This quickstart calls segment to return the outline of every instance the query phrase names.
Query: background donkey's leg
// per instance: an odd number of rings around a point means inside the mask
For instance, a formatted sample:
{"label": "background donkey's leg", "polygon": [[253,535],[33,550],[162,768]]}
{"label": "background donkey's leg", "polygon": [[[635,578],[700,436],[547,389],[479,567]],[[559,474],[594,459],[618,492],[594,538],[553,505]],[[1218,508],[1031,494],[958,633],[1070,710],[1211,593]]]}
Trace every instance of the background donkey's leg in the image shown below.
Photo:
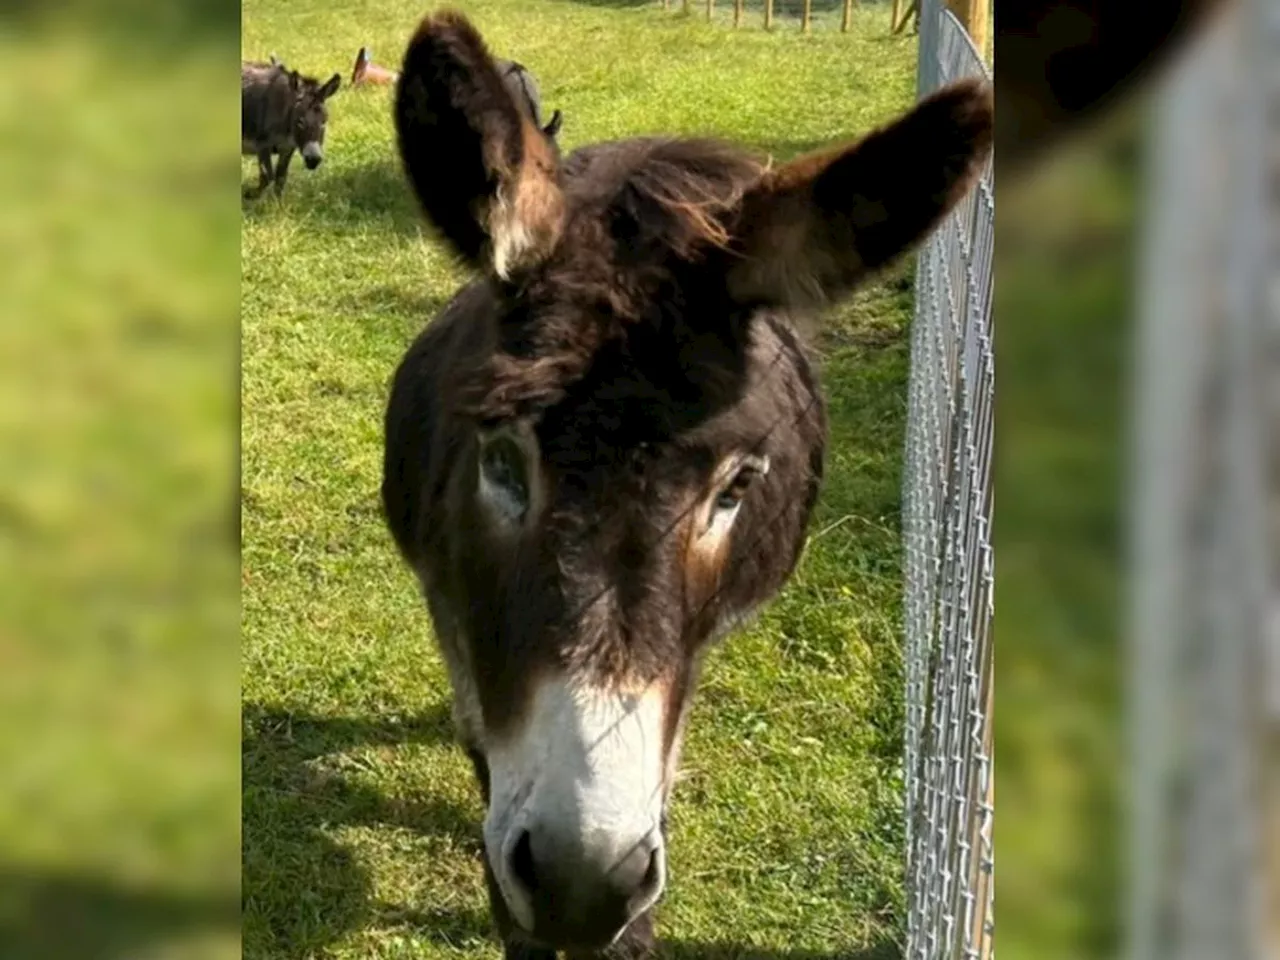
{"label": "background donkey's leg", "polygon": [[259,181],[256,187],[247,188],[244,192],[245,196],[251,199],[258,197],[266,190],[270,183],[273,175],[272,166],[272,153],[268,150],[258,152],[257,157],[259,169]]}
{"label": "background donkey's leg", "polygon": [[283,191],[287,178],[289,164],[295,151],[291,146],[283,150],[280,154],[275,173],[274,183],[277,196]]}

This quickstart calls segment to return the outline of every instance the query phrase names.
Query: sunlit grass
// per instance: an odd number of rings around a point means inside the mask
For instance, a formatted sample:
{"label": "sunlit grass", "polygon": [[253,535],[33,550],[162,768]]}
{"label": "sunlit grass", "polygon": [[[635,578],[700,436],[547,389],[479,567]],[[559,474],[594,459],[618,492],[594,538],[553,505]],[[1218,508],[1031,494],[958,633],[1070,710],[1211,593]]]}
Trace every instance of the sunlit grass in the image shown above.
{"label": "sunlit grass", "polygon": [[[479,858],[480,806],[465,758],[448,742],[447,689],[415,584],[396,556],[380,519],[381,421],[388,379],[409,342],[465,279],[422,227],[394,158],[387,89],[342,90],[332,104],[326,163],[313,174],[296,165],[284,197],[246,205],[243,226],[244,944],[247,957],[493,957]],[[731,639],[711,660],[691,725],[685,775],[672,809],[671,889],[659,913],[662,938],[703,956],[711,946],[846,956],[899,939],[902,916],[900,565],[898,514],[910,285],[900,269],[828,320],[822,346],[833,425],[826,486],[804,562],[792,584],[752,630]],[[497,52],[524,62],[538,77],[546,108],[564,110],[563,146],[653,132],[721,134],[782,158],[887,121],[913,100],[914,38],[889,36],[885,7],[859,8],[852,33],[733,30],[645,7],[613,7],[542,0],[462,3]],[[369,45],[376,61],[393,67],[424,6],[397,0],[372,5],[248,0],[243,9],[244,56],[275,54],[312,75],[348,74],[357,48]]]}

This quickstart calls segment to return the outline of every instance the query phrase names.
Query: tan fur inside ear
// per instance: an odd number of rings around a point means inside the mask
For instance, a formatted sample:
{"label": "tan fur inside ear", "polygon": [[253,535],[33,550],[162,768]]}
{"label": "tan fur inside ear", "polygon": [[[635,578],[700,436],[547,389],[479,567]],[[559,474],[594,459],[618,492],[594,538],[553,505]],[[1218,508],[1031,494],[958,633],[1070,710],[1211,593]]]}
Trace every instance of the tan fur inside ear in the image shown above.
{"label": "tan fur inside ear", "polygon": [[477,30],[456,11],[444,11],[425,17],[409,45],[396,87],[395,120],[398,147],[405,173],[428,219],[461,258],[474,269],[496,269],[504,278],[548,255],[560,237],[564,213],[559,187],[559,154],[514,100]]}
{"label": "tan fur inside ear", "polygon": [[560,238],[564,217],[564,198],[556,179],[556,159],[542,134],[528,120],[522,119],[523,160],[517,169],[499,171],[499,186],[488,216],[488,231],[491,239],[494,270],[500,278],[507,279],[518,269],[539,262],[548,256]]}

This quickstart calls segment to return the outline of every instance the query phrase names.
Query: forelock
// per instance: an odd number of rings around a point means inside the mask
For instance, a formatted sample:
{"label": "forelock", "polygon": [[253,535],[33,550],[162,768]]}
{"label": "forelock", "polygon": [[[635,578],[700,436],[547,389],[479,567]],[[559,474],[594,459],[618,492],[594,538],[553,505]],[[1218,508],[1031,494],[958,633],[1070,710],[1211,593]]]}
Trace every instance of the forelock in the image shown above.
{"label": "forelock", "polygon": [[585,148],[568,157],[565,164],[565,193],[570,213],[559,249],[529,279],[500,288],[495,351],[481,367],[469,373],[461,392],[463,413],[485,422],[537,415],[560,402],[588,372],[600,351],[637,339],[673,340],[697,330],[681,331],[678,325],[707,319],[682,316],[684,290],[679,282],[700,262],[726,248],[731,224],[745,192],[757,183],[767,168],[740,149],[714,140],[644,139]]}

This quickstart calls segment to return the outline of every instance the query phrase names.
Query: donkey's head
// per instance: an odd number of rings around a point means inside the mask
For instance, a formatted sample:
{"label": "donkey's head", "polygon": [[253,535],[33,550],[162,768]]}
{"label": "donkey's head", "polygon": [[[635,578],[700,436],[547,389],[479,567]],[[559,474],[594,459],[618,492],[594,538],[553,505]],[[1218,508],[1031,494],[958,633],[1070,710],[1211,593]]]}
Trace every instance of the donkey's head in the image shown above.
{"label": "donkey's head", "polygon": [[452,425],[430,438],[431,475],[389,507],[393,529],[436,597],[437,627],[458,637],[479,715],[462,724],[487,786],[486,853],[506,925],[556,947],[606,944],[658,898],[665,881],[662,817],[700,656],[709,642],[779,590],[797,562],[821,473],[824,426],[821,399],[787,312],[828,303],[924,237],[971,186],[986,158],[993,132],[990,93],[973,82],[950,89],[858,143],[771,169],[731,146],[706,141],[649,139],[597,145],[564,160],[515,102],[475,30],[459,15],[444,12],[426,19],[408,46],[394,111],[403,164],[427,215],[456,253],[483,276],[454,305],[441,365],[422,397]]}
{"label": "donkey's head", "polygon": [[288,78],[294,101],[291,132],[294,143],[300,152],[307,169],[315,169],[323,161],[323,147],[328,116],[326,101],[338,91],[341,83],[341,75],[334,73],[323,85],[316,79],[304,76],[295,71],[289,71]]}

